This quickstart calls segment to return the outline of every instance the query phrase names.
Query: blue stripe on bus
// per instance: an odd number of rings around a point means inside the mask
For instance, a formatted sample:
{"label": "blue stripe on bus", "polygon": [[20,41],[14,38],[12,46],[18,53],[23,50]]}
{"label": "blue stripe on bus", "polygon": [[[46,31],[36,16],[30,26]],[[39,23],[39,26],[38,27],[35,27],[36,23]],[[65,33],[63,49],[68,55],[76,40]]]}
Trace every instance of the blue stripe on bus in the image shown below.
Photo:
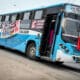
{"label": "blue stripe on bus", "polygon": [[39,45],[39,42],[40,40],[36,38],[36,35],[32,35],[22,34],[17,34],[8,38],[0,38],[0,45],[10,48],[23,52],[25,52],[25,49],[28,41],[30,40],[34,40],[37,46]]}
{"label": "blue stripe on bus", "polygon": [[[22,42],[26,42],[26,41],[29,36],[30,35],[27,35],[17,34],[13,36],[8,38],[0,38],[0,45],[12,48],[16,48],[16,46],[20,46],[20,45],[24,43]],[[21,48],[20,47],[20,49],[21,49]]]}

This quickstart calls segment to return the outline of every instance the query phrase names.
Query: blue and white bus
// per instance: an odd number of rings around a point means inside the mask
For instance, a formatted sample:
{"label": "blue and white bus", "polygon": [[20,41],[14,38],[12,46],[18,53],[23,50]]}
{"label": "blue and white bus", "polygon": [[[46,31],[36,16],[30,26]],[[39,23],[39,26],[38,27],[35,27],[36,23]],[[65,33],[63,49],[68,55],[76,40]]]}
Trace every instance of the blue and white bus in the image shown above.
{"label": "blue and white bus", "polygon": [[33,59],[37,57],[44,58],[44,57],[48,58],[52,61],[57,62],[80,62],[80,6],[70,4],[66,3],[66,4],[53,5],[53,6],[46,7],[29,10],[22,11],[11,13],[4,14],[0,14],[0,46],[5,46],[3,47],[9,48],[11,49],[20,51],[26,54],[29,58]]}

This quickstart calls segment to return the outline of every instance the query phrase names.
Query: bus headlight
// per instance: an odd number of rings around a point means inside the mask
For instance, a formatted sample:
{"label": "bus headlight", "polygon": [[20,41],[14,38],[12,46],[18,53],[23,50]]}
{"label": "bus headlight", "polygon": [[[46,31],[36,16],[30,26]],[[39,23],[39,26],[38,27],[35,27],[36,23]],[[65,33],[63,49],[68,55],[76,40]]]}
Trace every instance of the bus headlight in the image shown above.
{"label": "bus headlight", "polygon": [[67,54],[69,51],[69,49],[63,44],[59,44],[60,48],[62,48]]}

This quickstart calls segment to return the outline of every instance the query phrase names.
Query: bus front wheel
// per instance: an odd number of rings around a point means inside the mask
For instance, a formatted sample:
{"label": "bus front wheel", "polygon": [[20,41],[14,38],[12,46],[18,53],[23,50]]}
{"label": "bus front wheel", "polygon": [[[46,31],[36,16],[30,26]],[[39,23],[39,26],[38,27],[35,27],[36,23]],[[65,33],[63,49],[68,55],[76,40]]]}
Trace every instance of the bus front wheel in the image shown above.
{"label": "bus front wheel", "polygon": [[27,48],[26,53],[27,57],[29,57],[31,59],[35,59],[36,58],[35,53],[36,55],[36,47],[34,43],[30,43]]}

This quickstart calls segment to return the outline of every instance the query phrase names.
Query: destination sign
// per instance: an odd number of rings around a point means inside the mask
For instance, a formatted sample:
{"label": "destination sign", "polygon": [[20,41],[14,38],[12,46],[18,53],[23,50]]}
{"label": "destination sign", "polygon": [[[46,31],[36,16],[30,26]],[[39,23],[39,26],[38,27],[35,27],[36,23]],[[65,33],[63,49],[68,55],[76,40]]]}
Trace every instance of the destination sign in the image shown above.
{"label": "destination sign", "polygon": [[67,5],[66,8],[66,12],[72,12],[70,13],[80,14],[80,7],[78,6]]}
{"label": "destination sign", "polygon": [[80,7],[73,6],[71,7],[72,11],[73,12],[74,12],[78,14],[80,14]]}

